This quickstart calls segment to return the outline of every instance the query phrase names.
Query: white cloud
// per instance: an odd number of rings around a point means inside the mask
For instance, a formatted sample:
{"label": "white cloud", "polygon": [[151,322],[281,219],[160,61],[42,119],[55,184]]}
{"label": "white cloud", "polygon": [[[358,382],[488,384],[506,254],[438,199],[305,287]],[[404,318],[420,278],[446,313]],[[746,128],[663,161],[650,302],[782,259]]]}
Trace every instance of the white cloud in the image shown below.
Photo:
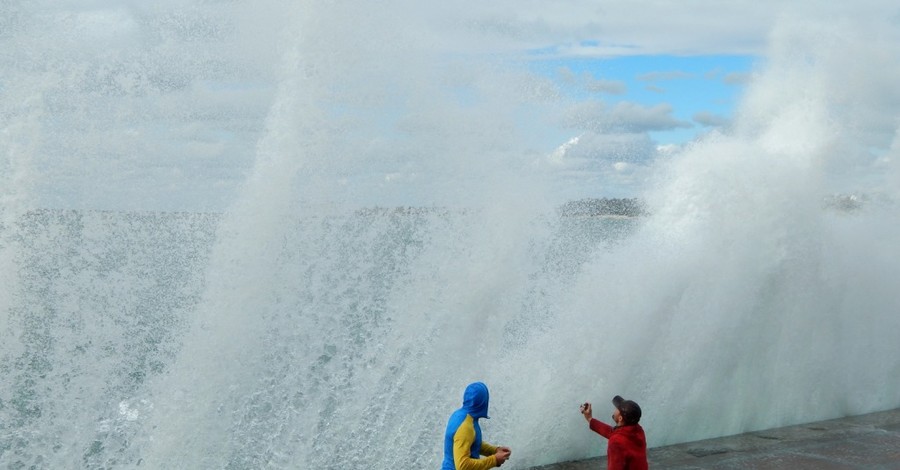
{"label": "white cloud", "polygon": [[570,150],[578,144],[581,136],[577,136],[572,138],[557,148],[547,157],[547,161],[553,166],[562,166],[566,164],[566,157]]}
{"label": "white cloud", "polygon": [[589,77],[585,81],[585,87],[588,91],[595,92],[600,92],[617,95],[622,95],[627,91],[627,87],[624,82],[616,80],[610,80],[594,79]]}
{"label": "white cloud", "polygon": [[578,57],[590,56],[597,57],[668,54],[681,55],[702,55],[725,54],[760,55],[765,52],[768,33],[776,22],[785,16],[813,20],[839,18],[863,23],[898,15],[898,4],[889,0],[879,0],[803,2],[785,2],[778,0],[737,0],[724,3],[716,0],[695,0],[688,4],[647,0],[571,0],[552,2],[537,0],[499,0],[490,2],[472,1],[447,5],[437,11],[440,16],[448,34],[452,34],[450,26],[466,25],[465,38],[447,42],[453,44],[509,51],[531,49],[547,50],[550,55]]}
{"label": "white cloud", "polygon": [[610,107],[599,101],[589,101],[576,104],[566,113],[562,120],[566,127],[574,129],[588,130],[598,133],[635,133],[653,131],[669,130],[679,128],[691,128],[691,124],[677,119],[672,116],[673,109],[670,104],[664,103],[649,107],[630,102],[620,102]]}
{"label": "white cloud", "polygon": [[621,95],[627,92],[627,86],[624,81],[616,80],[597,79],[591,72],[584,72],[580,74],[575,74],[572,70],[567,67],[562,67],[558,73],[561,80],[565,82],[581,88],[589,92],[600,93],[604,93],[616,95]]}
{"label": "white cloud", "polygon": [[619,161],[621,162],[617,162],[613,163],[613,167],[617,172],[622,173],[630,170],[633,166],[628,163]]}
{"label": "white cloud", "polygon": [[656,153],[657,157],[662,158],[670,158],[676,155],[684,149],[685,144],[673,144],[664,144],[656,146]]}
{"label": "white cloud", "polygon": [[588,132],[563,144],[547,158],[554,182],[554,193],[560,200],[602,196],[611,197],[635,197],[640,193],[642,184],[649,178],[655,161],[667,154],[658,149],[646,133],[620,134],[600,134]]}
{"label": "white cloud", "polygon": [[718,127],[727,125],[729,123],[729,119],[723,116],[717,115],[707,111],[702,111],[694,114],[692,117],[693,120],[698,123],[705,126],[709,126]]}
{"label": "white cloud", "polygon": [[723,82],[727,84],[739,85],[743,85],[748,83],[752,76],[750,73],[742,72],[734,72],[726,74],[723,78]]}
{"label": "white cloud", "polygon": [[547,159],[555,165],[569,169],[578,168],[595,168],[606,167],[612,164],[627,161],[644,164],[656,158],[657,154],[656,147],[652,140],[645,133],[617,134],[604,134],[588,132],[576,138],[571,139],[556,150]]}

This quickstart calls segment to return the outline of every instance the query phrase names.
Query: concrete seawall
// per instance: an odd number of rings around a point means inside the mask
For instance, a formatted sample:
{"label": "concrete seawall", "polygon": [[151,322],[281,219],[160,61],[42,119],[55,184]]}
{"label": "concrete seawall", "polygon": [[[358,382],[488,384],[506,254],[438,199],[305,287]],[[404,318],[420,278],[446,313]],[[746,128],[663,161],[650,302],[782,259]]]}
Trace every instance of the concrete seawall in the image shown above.
{"label": "concrete seawall", "polygon": [[[828,470],[835,469],[900,470],[900,409],[780,428],[649,449],[650,468],[662,469],[759,469]],[[530,470],[595,470],[606,469],[606,457],[534,467]]]}

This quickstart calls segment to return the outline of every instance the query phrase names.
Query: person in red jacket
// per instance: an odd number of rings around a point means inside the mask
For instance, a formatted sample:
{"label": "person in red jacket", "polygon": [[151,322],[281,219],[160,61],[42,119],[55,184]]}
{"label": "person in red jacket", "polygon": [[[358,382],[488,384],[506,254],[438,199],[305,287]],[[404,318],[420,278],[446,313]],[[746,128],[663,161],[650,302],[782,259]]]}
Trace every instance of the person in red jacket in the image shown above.
{"label": "person in red jacket", "polygon": [[612,416],[615,426],[611,426],[592,417],[592,407],[590,403],[584,403],[581,407],[581,411],[591,430],[608,439],[607,456],[608,470],[648,470],[648,465],[646,440],[643,428],[638,423],[641,417],[641,408],[633,401],[624,399],[617,395],[612,400],[615,410]]}

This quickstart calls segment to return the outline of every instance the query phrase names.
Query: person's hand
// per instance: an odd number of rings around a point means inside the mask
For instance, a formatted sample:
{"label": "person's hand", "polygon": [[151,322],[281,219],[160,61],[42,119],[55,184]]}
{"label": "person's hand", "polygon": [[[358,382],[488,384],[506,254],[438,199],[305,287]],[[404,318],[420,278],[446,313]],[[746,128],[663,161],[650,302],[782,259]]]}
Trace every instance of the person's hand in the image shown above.
{"label": "person's hand", "polygon": [[511,450],[507,447],[498,447],[494,455],[497,462],[498,467],[502,465],[511,455]]}
{"label": "person's hand", "polygon": [[582,404],[580,410],[586,420],[586,421],[590,422],[592,418],[592,407],[590,403],[586,402]]}

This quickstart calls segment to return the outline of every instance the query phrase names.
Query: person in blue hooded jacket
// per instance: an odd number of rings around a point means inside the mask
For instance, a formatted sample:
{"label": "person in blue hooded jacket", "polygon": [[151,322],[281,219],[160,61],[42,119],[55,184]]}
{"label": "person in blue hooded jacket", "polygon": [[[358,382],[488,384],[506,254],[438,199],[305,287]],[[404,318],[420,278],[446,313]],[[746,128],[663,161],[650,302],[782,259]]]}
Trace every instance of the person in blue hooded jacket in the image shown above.
{"label": "person in blue hooded jacket", "polygon": [[494,446],[482,440],[481,428],[478,422],[480,418],[489,419],[488,413],[489,395],[487,386],[481,382],[475,382],[467,386],[463,396],[463,406],[452,414],[449,419],[444,438],[444,457],[441,470],[482,470],[501,466],[510,456],[511,451],[508,447]]}

